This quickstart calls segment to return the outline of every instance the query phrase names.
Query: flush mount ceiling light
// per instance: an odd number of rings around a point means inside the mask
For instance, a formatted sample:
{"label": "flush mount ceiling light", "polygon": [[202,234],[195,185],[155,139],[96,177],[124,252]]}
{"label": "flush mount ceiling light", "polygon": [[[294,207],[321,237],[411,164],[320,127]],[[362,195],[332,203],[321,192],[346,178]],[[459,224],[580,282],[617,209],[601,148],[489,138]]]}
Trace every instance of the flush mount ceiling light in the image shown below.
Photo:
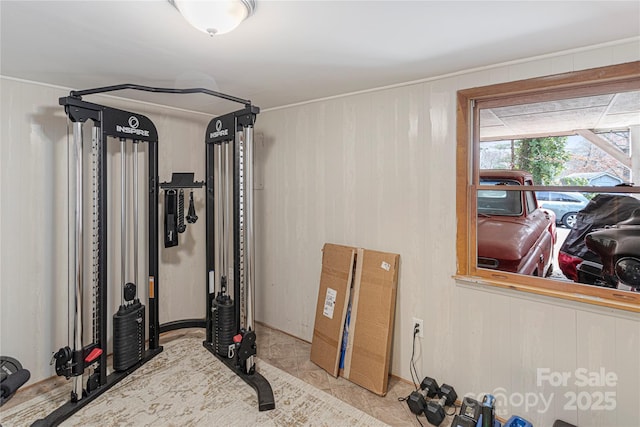
{"label": "flush mount ceiling light", "polygon": [[192,26],[212,36],[227,33],[236,28],[242,21],[251,16],[255,8],[255,0],[169,0]]}

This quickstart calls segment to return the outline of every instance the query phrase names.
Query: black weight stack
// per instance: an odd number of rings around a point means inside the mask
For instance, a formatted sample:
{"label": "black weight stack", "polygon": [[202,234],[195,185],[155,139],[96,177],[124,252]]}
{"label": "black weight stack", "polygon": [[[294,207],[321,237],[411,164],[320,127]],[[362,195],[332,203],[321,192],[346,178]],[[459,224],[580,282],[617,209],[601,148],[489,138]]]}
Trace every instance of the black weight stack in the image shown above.
{"label": "black weight stack", "polygon": [[137,298],[132,305],[121,305],[118,311],[113,318],[113,334],[114,338],[113,347],[113,366],[115,371],[125,371],[137,363],[142,359],[144,351],[144,343],[145,335],[144,331],[145,313],[145,308]]}
{"label": "black weight stack", "polygon": [[229,357],[229,346],[233,344],[233,338],[236,333],[234,314],[234,303],[230,296],[219,294],[214,301],[213,323],[215,351],[222,357]]}

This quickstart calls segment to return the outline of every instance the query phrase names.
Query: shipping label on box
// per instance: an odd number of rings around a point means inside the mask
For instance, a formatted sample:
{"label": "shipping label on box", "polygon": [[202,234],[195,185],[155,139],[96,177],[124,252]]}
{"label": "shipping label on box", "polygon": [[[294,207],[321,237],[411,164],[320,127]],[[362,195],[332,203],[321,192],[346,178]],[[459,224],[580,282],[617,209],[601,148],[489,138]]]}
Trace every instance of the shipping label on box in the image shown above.
{"label": "shipping label on box", "polygon": [[337,291],[331,288],[327,288],[324,305],[323,315],[329,319],[333,319],[334,309],[337,297]]}

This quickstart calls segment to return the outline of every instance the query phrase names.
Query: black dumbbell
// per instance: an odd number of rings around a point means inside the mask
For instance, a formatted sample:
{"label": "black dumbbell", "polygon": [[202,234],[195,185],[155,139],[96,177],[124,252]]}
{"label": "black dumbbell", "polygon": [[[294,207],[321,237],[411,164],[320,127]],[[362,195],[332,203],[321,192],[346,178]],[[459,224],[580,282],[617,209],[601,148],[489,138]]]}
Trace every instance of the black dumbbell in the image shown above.
{"label": "black dumbbell", "polygon": [[423,414],[427,407],[426,397],[432,398],[439,395],[440,388],[435,380],[429,377],[425,377],[421,383],[420,390],[413,391],[407,400],[408,405],[412,413],[419,415]]}
{"label": "black dumbbell", "polygon": [[458,396],[453,387],[444,383],[440,388],[439,394],[440,399],[436,401],[432,400],[427,403],[427,407],[424,412],[427,419],[432,425],[438,426],[442,423],[446,415],[443,407],[452,405],[456,400]]}

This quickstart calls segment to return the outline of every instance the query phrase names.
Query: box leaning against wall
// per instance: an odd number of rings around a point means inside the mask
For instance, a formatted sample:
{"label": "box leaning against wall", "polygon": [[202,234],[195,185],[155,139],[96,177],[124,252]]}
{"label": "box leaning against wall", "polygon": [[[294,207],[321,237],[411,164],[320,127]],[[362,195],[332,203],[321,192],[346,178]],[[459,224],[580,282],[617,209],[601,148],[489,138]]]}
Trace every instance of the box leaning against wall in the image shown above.
{"label": "box leaning against wall", "polygon": [[[317,304],[311,355],[311,360],[334,376],[341,375],[353,382],[377,394],[385,396],[387,390],[398,275],[399,255],[395,254],[345,246],[324,244],[322,270]],[[346,334],[346,342],[343,349],[343,334]]]}

